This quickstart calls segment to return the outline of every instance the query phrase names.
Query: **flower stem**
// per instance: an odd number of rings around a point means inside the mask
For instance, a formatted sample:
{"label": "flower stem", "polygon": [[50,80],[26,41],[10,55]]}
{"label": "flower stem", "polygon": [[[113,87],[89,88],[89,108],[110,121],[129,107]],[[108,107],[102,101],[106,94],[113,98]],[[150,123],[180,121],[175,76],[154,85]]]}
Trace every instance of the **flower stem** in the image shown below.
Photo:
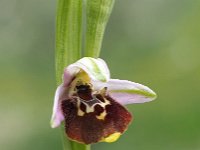
{"label": "flower stem", "polygon": [[82,0],[58,0],[57,16],[56,23],[56,74],[57,84],[59,85],[62,81],[61,76],[62,78],[63,71],[66,66],[72,63],[81,58],[82,28]]}
{"label": "flower stem", "polygon": [[86,27],[87,25],[86,34],[86,42],[85,51],[84,55],[87,56],[94,57],[98,58],[100,53],[103,37],[106,27],[108,21],[113,8],[114,2],[116,0],[87,0],[86,7]]}
{"label": "flower stem", "polygon": [[[56,25],[56,77],[57,85],[61,84],[62,80],[62,75],[65,67],[70,64],[81,58],[81,54],[82,34],[82,0],[58,0],[57,16]],[[82,144],[80,144],[76,142],[68,140],[65,134],[64,128],[62,124],[61,130],[63,139],[63,146],[64,150],[90,150],[90,146]]]}

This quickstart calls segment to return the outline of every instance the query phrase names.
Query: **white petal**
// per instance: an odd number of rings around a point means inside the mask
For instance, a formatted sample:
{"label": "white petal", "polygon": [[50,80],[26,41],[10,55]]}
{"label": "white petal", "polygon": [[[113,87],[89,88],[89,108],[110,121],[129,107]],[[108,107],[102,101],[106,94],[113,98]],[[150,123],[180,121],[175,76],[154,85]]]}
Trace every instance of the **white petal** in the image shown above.
{"label": "white petal", "polygon": [[63,85],[66,87],[68,87],[76,74],[77,74],[79,70],[76,68],[73,69],[72,67],[70,70],[68,66],[67,68],[65,68],[63,76]]}
{"label": "white petal", "polygon": [[126,105],[126,104],[137,103],[142,103],[151,101],[155,99],[156,97],[156,93],[146,86],[145,86],[141,84],[125,80],[111,79],[105,84],[105,88],[106,86],[108,90],[108,94],[115,100],[121,104]]}
{"label": "white petal", "polygon": [[104,71],[105,77],[106,75],[107,80],[110,79],[110,72],[106,63],[103,59],[99,58],[96,59],[98,60],[96,60],[100,68],[103,68],[101,69],[103,73]]}
{"label": "white petal", "polygon": [[[109,80],[110,78],[110,73],[108,68],[106,64],[103,60],[98,58],[98,59],[93,58],[89,57],[84,57],[73,64],[69,65],[66,70],[72,75],[73,75],[77,74],[80,69],[84,70],[89,76],[92,80],[95,80],[105,82]],[[65,76],[64,77],[65,79]]]}
{"label": "white petal", "polygon": [[59,126],[64,119],[64,118],[61,108],[61,104],[62,100],[66,99],[68,98],[68,94],[67,90],[68,91],[67,87],[63,86],[63,84],[59,86],[58,87],[55,94],[53,109],[53,112],[51,120],[51,127],[54,128]]}

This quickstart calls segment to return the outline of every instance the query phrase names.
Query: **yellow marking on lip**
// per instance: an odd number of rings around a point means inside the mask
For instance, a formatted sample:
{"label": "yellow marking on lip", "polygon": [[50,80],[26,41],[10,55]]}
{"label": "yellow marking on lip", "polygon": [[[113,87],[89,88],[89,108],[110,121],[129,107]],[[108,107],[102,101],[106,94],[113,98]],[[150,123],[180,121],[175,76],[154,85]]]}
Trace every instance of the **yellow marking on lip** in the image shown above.
{"label": "yellow marking on lip", "polygon": [[77,102],[77,108],[78,110],[77,115],[80,116],[84,116],[85,112],[83,112],[80,108],[80,104],[81,104],[80,100],[77,100],[78,104]]}
{"label": "yellow marking on lip", "polygon": [[108,142],[109,143],[114,142],[120,137],[121,133],[119,132],[115,132],[117,133],[114,133],[110,135],[102,140],[104,142]]}
{"label": "yellow marking on lip", "polygon": [[106,115],[107,115],[106,111],[105,110],[98,116],[95,117],[100,120],[104,120]]}
{"label": "yellow marking on lip", "polygon": [[78,109],[78,114],[77,112],[78,116],[84,116],[85,113],[79,108]]}
{"label": "yellow marking on lip", "polygon": [[91,79],[90,78],[86,72],[82,70],[80,70],[76,75],[74,80],[72,80],[71,84],[70,82],[69,93],[69,97],[77,94],[76,87],[76,86],[81,85],[89,84],[91,83]]}
{"label": "yellow marking on lip", "polygon": [[93,98],[99,101],[98,102],[91,106],[88,105],[86,101],[80,101],[86,105],[86,113],[94,112],[95,111],[94,107],[97,105],[99,105],[103,108],[105,108],[107,104],[108,105],[111,103],[107,100],[105,99],[104,98],[105,102],[103,102],[99,100],[95,97]]}

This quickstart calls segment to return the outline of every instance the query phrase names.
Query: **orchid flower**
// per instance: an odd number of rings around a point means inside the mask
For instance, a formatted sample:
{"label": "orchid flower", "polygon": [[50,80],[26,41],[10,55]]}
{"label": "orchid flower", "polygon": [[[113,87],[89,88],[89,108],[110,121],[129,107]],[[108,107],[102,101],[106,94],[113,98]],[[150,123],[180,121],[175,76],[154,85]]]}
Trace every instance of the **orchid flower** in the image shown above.
{"label": "orchid flower", "polygon": [[115,79],[111,79],[109,70],[106,64],[103,60],[99,58],[97,59],[89,57],[85,57],[81,59],[65,68],[63,76],[63,82],[57,89],[55,95],[52,118],[51,123],[52,128],[58,127],[63,121],[65,125],[65,130],[67,137],[71,140],[76,141],[80,143],[89,144],[99,142],[113,142],[117,140],[120,136],[128,127],[132,119],[132,114],[123,106],[127,104],[148,102],[153,100],[156,98],[156,94],[152,90],[145,86],[131,81]]}

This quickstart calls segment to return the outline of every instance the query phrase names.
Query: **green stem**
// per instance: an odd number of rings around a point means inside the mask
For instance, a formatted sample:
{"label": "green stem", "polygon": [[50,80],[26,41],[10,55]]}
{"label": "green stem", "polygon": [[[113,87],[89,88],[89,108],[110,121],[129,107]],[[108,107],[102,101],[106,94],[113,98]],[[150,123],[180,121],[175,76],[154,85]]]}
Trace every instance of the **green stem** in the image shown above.
{"label": "green stem", "polygon": [[86,145],[74,142],[72,142],[72,146],[73,150],[90,150],[91,148],[91,146],[90,145]]}
{"label": "green stem", "polygon": [[87,0],[86,9],[87,13],[86,18],[86,27],[87,25],[86,34],[86,39],[85,56],[95,57],[99,57],[100,52],[102,43],[103,37],[107,23],[109,19],[114,4],[114,0]]}
{"label": "green stem", "polygon": [[58,0],[57,18],[56,23],[56,74],[57,84],[59,85],[62,81],[61,76],[62,78],[63,71],[66,66],[72,63],[81,58],[82,28],[82,0]]}
{"label": "green stem", "polygon": [[[58,3],[57,15],[56,26],[56,77],[57,85],[61,84],[62,80],[62,75],[65,67],[70,64],[81,58],[82,30],[82,0],[59,0]],[[63,146],[64,150],[90,150],[90,146],[88,145],[80,144],[76,142],[68,140],[65,134],[63,124],[61,128],[63,135]]]}

